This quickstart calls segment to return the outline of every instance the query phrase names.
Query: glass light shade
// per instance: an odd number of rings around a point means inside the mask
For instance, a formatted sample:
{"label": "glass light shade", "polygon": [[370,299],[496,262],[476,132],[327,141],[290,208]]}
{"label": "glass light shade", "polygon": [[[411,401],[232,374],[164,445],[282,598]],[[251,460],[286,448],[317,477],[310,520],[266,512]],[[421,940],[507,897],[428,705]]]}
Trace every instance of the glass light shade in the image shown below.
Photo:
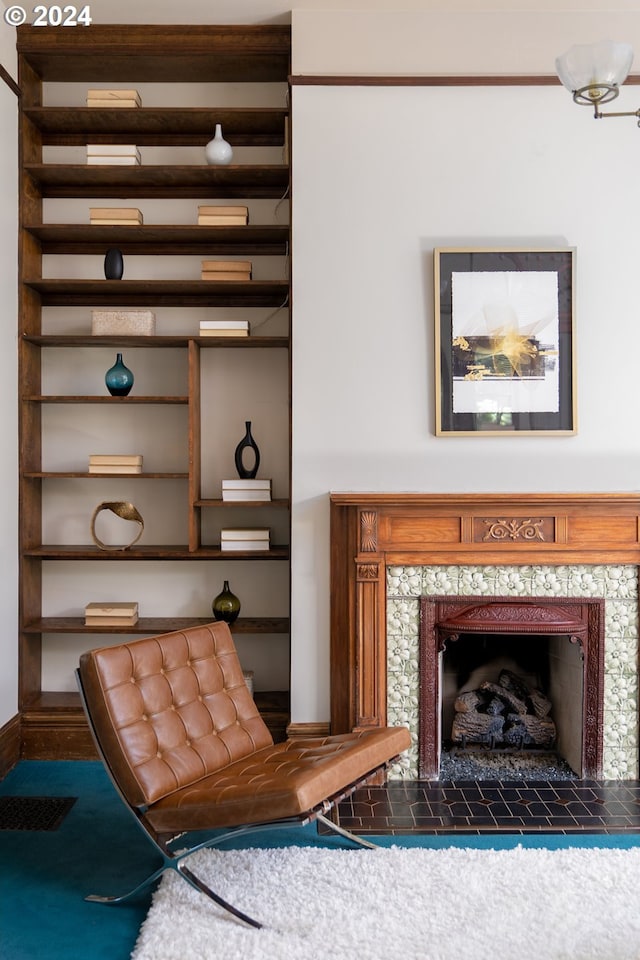
{"label": "glass light shade", "polygon": [[609,41],[602,41],[591,45],[575,45],[556,60],[556,70],[563,85],[571,92],[591,87],[595,88],[590,99],[596,101],[602,98],[605,88],[615,87],[623,83],[629,72],[633,59],[633,50],[629,44]]}

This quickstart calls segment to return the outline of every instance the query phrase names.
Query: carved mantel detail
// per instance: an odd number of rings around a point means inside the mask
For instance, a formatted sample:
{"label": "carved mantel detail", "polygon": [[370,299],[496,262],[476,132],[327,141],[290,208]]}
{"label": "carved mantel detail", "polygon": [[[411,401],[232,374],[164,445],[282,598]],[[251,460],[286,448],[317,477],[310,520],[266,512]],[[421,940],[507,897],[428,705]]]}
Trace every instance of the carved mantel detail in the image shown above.
{"label": "carved mantel detail", "polygon": [[356,577],[358,582],[371,582],[379,580],[379,563],[356,563]]}
{"label": "carved mantel detail", "polygon": [[376,553],[378,548],[377,521],[377,512],[373,511],[362,511],[360,515],[360,553]]}
{"label": "carved mantel detail", "polygon": [[487,529],[483,541],[503,541],[507,540],[516,541],[522,540],[527,541],[545,541],[543,526],[545,519],[501,518],[497,519],[482,519]]}

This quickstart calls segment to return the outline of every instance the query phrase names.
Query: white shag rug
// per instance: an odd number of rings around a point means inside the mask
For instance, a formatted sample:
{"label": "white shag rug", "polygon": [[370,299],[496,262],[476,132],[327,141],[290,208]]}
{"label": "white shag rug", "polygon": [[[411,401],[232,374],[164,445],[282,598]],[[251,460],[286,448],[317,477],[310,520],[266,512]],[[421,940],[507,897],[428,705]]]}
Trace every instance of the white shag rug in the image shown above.
{"label": "white shag rug", "polygon": [[484,960],[490,956],[523,960],[640,960],[640,848],[625,850],[595,848],[551,850],[518,847],[507,850],[388,848],[361,850],[291,847],[229,851],[200,850],[185,862],[220,895],[265,925],[261,930],[250,928],[217,906],[170,870],[164,875],[133,951],[132,960],[349,960]]}

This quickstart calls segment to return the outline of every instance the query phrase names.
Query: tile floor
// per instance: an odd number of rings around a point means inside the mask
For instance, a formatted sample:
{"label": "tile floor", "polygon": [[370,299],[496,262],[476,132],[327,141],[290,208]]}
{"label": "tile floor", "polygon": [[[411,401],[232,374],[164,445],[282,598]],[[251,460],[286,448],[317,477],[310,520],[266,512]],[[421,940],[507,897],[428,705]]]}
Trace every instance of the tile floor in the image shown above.
{"label": "tile floor", "polygon": [[489,780],[467,781],[391,781],[385,786],[362,787],[338,806],[339,821],[342,826],[357,833],[399,834],[411,832],[441,834],[464,832],[472,834],[491,833],[579,832],[592,833],[640,833],[640,782],[580,780],[564,781],[499,781]]}

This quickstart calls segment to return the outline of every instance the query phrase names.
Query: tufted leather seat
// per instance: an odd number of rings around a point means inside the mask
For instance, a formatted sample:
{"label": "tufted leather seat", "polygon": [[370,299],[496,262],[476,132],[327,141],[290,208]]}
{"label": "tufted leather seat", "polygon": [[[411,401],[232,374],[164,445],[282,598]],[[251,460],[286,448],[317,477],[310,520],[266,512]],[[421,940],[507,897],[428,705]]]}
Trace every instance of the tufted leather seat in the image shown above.
{"label": "tufted leather seat", "polygon": [[[409,733],[405,727],[375,729],[325,737],[297,739],[275,744],[247,688],[227,623],[219,622],[91,651],[81,656],[78,677],[85,707],[100,754],[124,800],[160,851],[166,863],[147,882],[172,866],[193,884],[194,878],[181,861],[195,846],[177,856],[168,847],[173,837],[184,832],[307,821],[316,817],[340,833],[347,833],[323,816],[331,805],[409,746]],[[117,902],[127,897],[93,899]],[[218,842],[214,837],[197,847]],[[207,887],[204,892],[221,902]]]}

